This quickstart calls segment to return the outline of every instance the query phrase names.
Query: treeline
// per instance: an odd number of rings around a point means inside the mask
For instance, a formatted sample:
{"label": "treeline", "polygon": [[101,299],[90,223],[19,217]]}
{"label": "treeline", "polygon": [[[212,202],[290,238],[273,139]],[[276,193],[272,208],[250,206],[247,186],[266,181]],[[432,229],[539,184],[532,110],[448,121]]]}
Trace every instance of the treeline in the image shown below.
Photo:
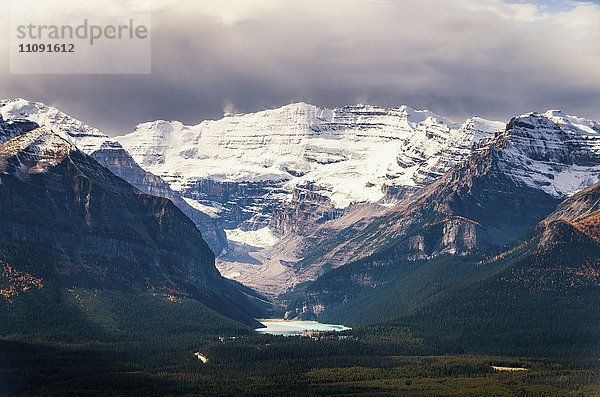
{"label": "treeline", "polygon": [[74,342],[91,341],[154,340],[168,336],[175,339],[180,335],[248,335],[252,333],[251,329],[212,310],[194,299],[180,299],[173,301],[159,291],[148,290],[141,286],[137,291],[129,292],[117,290],[78,288],[66,288],[50,280],[46,280],[42,289],[32,289],[13,298],[12,303],[0,297],[0,336],[23,340],[48,339]]}
{"label": "treeline", "polygon": [[352,331],[370,340],[402,340],[405,346],[419,346],[425,354],[464,353],[544,355],[559,356],[597,354],[600,350],[600,307],[594,303],[600,301],[600,246],[598,242],[582,234],[566,223],[560,223],[553,228],[550,238],[540,228],[527,231],[511,246],[499,253],[458,256],[448,255],[424,261],[400,261],[389,250],[329,271],[308,287],[303,298],[308,303],[323,303],[328,309],[318,317],[320,321],[365,326]]}

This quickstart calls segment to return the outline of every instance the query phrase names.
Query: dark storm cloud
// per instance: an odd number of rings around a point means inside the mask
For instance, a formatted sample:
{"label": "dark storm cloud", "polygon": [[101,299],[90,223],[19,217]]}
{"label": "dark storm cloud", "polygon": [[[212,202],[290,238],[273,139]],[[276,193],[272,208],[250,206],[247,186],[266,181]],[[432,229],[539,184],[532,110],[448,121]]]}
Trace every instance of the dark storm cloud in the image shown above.
{"label": "dark storm cloud", "polygon": [[10,76],[5,73],[0,84],[1,97],[19,96],[52,104],[77,117],[112,134],[127,132],[138,122],[162,118],[192,123],[221,116],[224,109],[249,112],[302,100],[327,107],[363,102],[391,106],[405,104],[417,108],[426,108],[458,120],[471,115],[504,120],[523,112],[560,108],[569,113],[600,119],[600,68],[599,27],[593,23],[600,18],[600,7],[589,2],[552,14],[528,4],[506,4],[495,0],[361,1],[308,1],[280,2],[275,0],[218,2],[205,0],[198,5],[190,1],[155,5],[152,30],[152,76]]}

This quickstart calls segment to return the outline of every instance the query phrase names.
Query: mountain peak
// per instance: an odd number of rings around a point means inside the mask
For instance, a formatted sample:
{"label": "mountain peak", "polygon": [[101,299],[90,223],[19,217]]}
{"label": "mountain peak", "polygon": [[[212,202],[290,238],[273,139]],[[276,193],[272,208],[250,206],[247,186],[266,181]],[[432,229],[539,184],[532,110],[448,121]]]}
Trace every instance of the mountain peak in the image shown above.
{"label": "mountain peak", "polygon": [[544,116],[549,118],[554,117],[564,117],[562,110],[556,109],[549,109],[543,114]]}
{"label": "mountain peak", "polygon": [[397,111],[398,112],[408,119],[408,121],[417,124],[425,121],[429,119],[434,119],[444,123],[449,126],[454,127],[458,126],[457,124],[442,116],[436,114],[426,109],[422,110],[417,110],[405,105],[399,107],[390,109],[393,111]]}
{"label": "mountain peak", "polygon": [[51,167],[57,165],[77,150],[77,148],[45,127],[40,127],[36,129],[18,136],[0,145],[0,162],[5,170],[13,170],[16,175],[22,177],[26,175],[45,172]]}
{"label": "mountain peak", "polygon": [[[6,119],[14,118],[18,115],[23,118],[27,118],[31,114],[37,113],[39,108],[49,108],[49,107],[41,103],[32,102],[22,98],[15,98],[11,99],[4,99],[0,100],[0,107],[2,107],[2,111],[3,115]],[[10,112],[12,117],[6,117],[6,112]]]}
{"label": "mountain peak", "polygon": [[[412,189],[444,171],[449,164],[454,164],[468,152],[472,138],[477,139],[491,133],[487,126],[482,124],[476,134],[466,130],[457,131],[461,126],[426,110],[415,110],[407,106],[391,108],[365,104],[351,105],[331,109],[321,108],[302,101],[277,108],[251,113],[231,115],[218,120],[204,121],[196,125],[186,126],[177,122],[159,120],[138,125],[132,133],[116,138],[142,167],[166,179],[174,190],[184,190],[198,181],[208,179],[219,182],[236,183],[271,181],[290,192],[299,184],[311,182],[340,209],[354,202],[377,201],[384,196],[383,184],[403,184]],[[460,146],[456,152],[446,153],[447,146]],[[428,169],[416,175],[419,165]]]}
{"label": "mountain peak", "polygon": [[110,139],[107,135],[92,127],[64,113],[58,109],[40,102],[29,101],[21,98],[7,99],[0,100],[0,114],[7,122],[25,119],[46,127],[84,152],[90,154],[102,148],[106,141]]}
{"label": "mountain peak", "polygon": [[2,146],[2,152],[13,151],[27,151],[38,154],[41,156],[48,157],[53,150],[59,153],[70,153],[78,149],[66,140],[54,133],[49,128],[42,126],[18,136],[6,142]]}
{"label": "mountain peak", "polygon": [[581,117],[568,115],[559,110],[549,110],[544,113],[531,112],[513,118],[507,127],[507,130],[515,126],[518,126],[530,129],[539,128],[543,128],[552,130],[556,130],[557,125],[562,130],[567,133],[575,134],[581,136],[600,136],[600,125],[598,122]]}
{"label": "mountain peak", "polygon": [[[172,199],[175,204],[195,222],[216,252],[220,252],[226,244],[226,240],[223,230],[205,214],[191,207],[175,193],[168,186],[162,179],[141,168],[120,144],[95,128],[85,124],[53,107],[42,103],[29,101],[21,98],[0,100],[0,117],[8,122],[0,126],[0,143],[4,142],[21,134],[39,126],[43,126],[94,159],[120,177],[146,193]],[[157,121],[157,125],[162,128],[170,124],[177,126],[177,122]]]}
{"label": "mountain peak", "polygon": [[298,101],[300,102],[293,102],[287,105],[282,106],[278,108],[272,109],[270,110],[283,109],[300,109],[317,108],[317,106],[311,104],[303,101]]}
{"label": "mountain peak", "polygon": [[542,114],[534,112],[515,117],[507,124],[505,133],[502,134],[491,144],[503,149],[496,151],[500,169],[512,179],[520,184],[541,190],[556,198],[562,199],[598,181],[600,172],[600,128],[596,122],[582,118],[565,115],[561,112],[552,110]]}
{"label": "mountain peak", "polygon": [[[253,113],[243,113],[229,114],[229,118],[247,119],[257,117],[263,119],[269,119],[273,122],[286,119],[292,120],[299,123],[304,118],[311,120],[315,114],[319,113],[325,110],[314,105],[303,102],[296,102],[275,108],[266,109]],[[223,120],[224,119],[216,120],[216,122]]]}

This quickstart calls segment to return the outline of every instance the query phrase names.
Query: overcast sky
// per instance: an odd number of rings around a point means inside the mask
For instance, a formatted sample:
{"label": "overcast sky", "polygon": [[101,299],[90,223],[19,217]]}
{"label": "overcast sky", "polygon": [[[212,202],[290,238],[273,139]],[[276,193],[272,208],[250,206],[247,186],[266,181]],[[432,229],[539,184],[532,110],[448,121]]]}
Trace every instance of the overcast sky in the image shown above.
{"label": "overcast sky", "polygon": [[[250,112],[301,101],[327,107],[366,103],[388,106],[406,105],[419,109],[426,108],[457,121],[473,115],[505,121],[518,114],[553,109],[600,120],[600,1],[400,0],[153,0],[152,19],[152,75],[9,75],[8,58],[3,56],[0,71],[0,97],[24,97],[50,104],[112,135],[130,132],[138,122],[159,119],[176,119],[188,124],[221,117],[224,111]],[[0,50],[7,52],[7,28],[0,37]]]}

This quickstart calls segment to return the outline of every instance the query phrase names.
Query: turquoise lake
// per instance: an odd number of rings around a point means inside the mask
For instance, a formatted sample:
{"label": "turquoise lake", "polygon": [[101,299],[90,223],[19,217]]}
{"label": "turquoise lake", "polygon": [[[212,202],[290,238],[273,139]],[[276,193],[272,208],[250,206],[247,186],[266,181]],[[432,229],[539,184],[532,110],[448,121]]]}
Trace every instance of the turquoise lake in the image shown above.
{"label": "turquoise lake", "polygon": [[290,336],[297,335],[302,335],[303,330],[334,331],[341,331],[351,329],[343,325],[329,324],[325,324],[314,321],[297,321],[275,320],[260,320],[261,323],[267,327],[265,328],[260,328],[256,329],[257,332],[266,334]]}

